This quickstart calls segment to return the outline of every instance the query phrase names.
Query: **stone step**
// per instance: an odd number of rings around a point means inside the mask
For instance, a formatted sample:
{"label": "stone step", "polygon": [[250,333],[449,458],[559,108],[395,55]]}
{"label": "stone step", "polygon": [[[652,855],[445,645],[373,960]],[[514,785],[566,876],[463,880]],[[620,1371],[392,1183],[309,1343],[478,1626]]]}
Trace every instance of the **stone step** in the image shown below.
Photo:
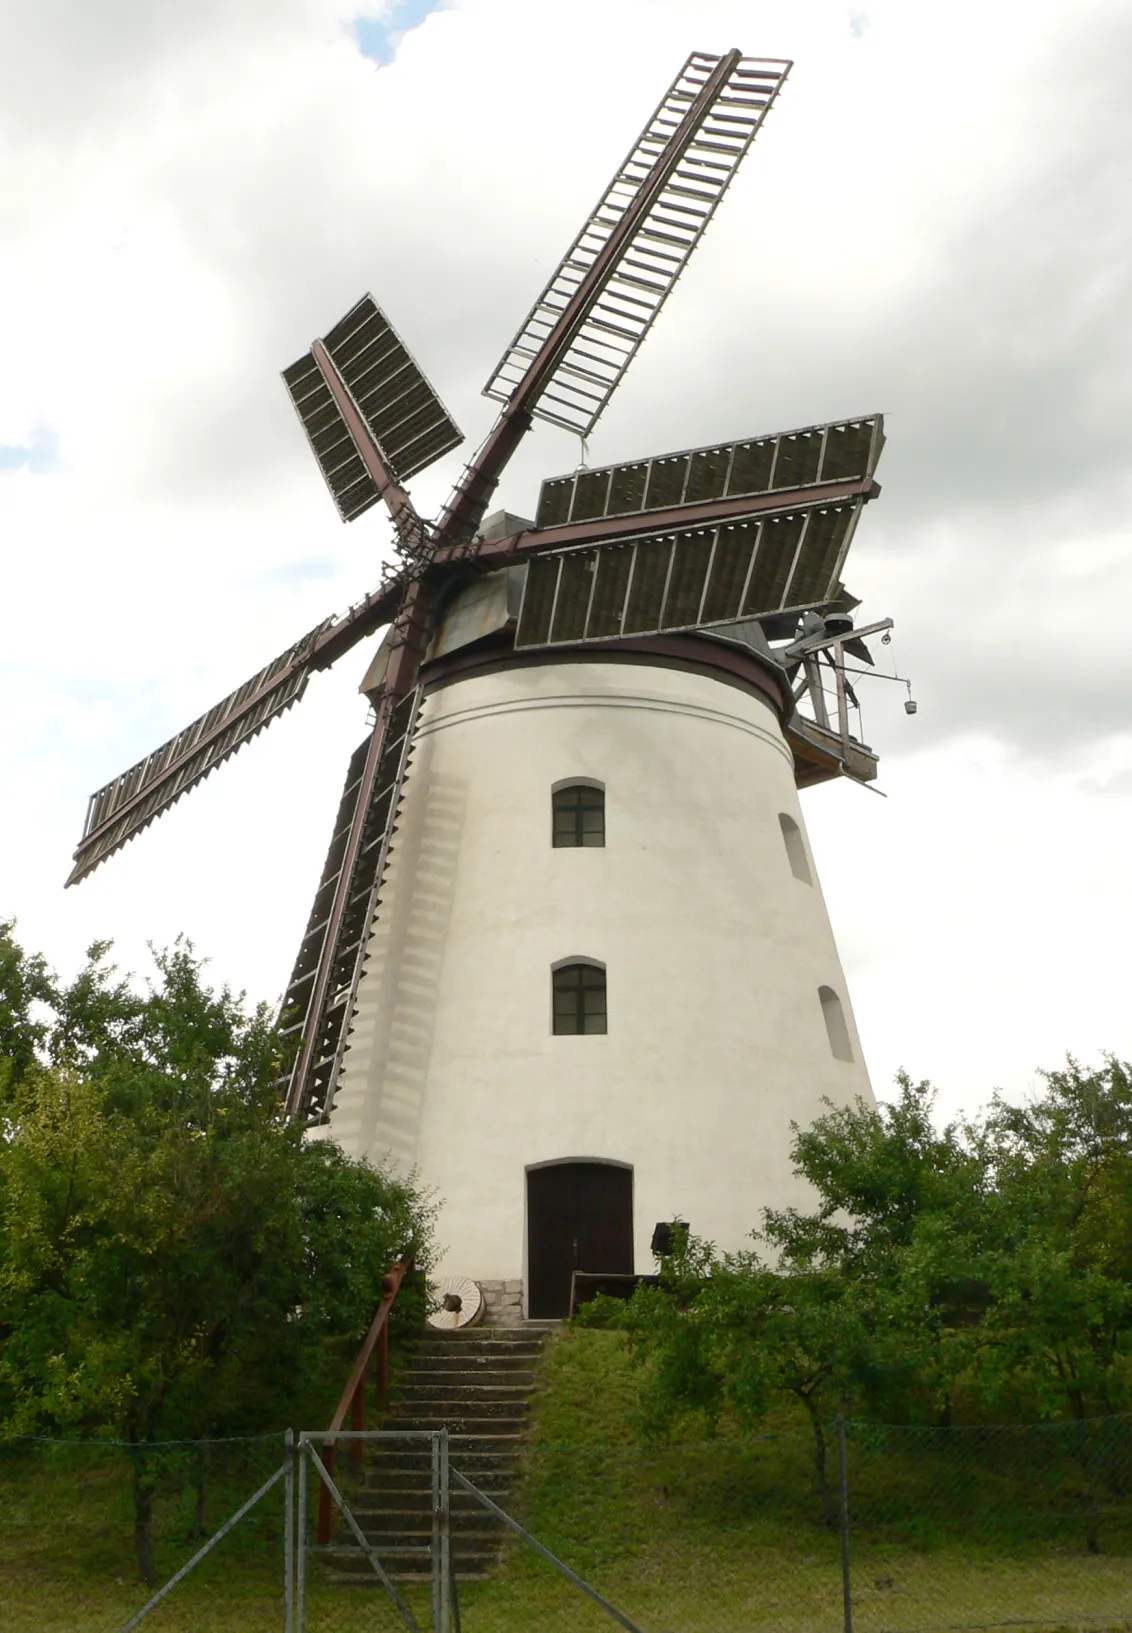
{"label": "stone step", "polygon": [[[421,1550],[431,1547],[432,1527],[430,1522],[414,1526],[406,1526],[396,1532],[386,1532],[376,1536],[363,1526],[363,1532],[383,1563],[400,1559],[413,1563],[426,1557]],[[485,1524],[452,1532],[450,1550],[457,1558],[481,1555],[497,1551],[503,1539],[504,1530],[500,1523],[492,1523],[485,1513]],[[327,1552],[355,1558],[359,1565],[369,1569],[363,1552],[341,1534],[329,1546]]]}
{"label": "stone step", "polygon": [[[489,1454],[517,1456],[522,1449],[526,1438],[523,1433],[496,1426],[493,1432],[471,1432],[451,1436],[449,1444],[450,1462],[463,1470],[468,1461]],[[402,1468],[420,1468],[428,1466],[427,1454],[423,1459],[419,1450],[383,1450],[366,1459],[373,1466],[390,1466]]]}
{"label": "stone step", "polygon": [[[396,1394],[381,1426],[389,1433],[448,1429],[450,1465],[506,1508],[527,1438],[530,1399],[546,1337],[556,1323],[516,1327],[427,1332],[420,1339],[397,1378]],[[432,1446],[405,1438],[367,1443],[364,1468],[346,1496],[351,1510],[367,1537],[377,1545],[383,1565],[397,1581],[428,1581],[427,1556],[411,1551],[432,1544]],[[453,1558],[458,1581],[490,1574],[506,1531],[474,1497],[454,1483],[450,1496]],[[322,1552],[326,1579],[348,1585],[380,1586],[363,1552],[350,1552],[347,1528],[337,1523],[332,1549]]]}
{"label": "stone step", "polygon": [[[386,1491],[391,1497],[404,1492],[431,1493],[431,1471],[423,1465],[412,1467],[392,1467],[369,1460],[366,1464],[360,1482],[355,1483],[354,1490]],[[511,1478],[512,1456],[491,1458],[472,1481],[489,1491]],[[460,1470],[468,1479],[473,1478],[461,1462]]]}
{"label": "stone step", "polygon": [[[525,1425],[511,1429],[505,1423],[502,1427],[496,1422],[491,1433],[451,1435],[449,1439],[450,1462],[461,1467],[469,1460],[488,1454],[494,1455],[517,1456],[521,1451],[525,1442]],[[369,1453],[364,1460],[365,1464],[376,1469],[392,1468],[426,1471],[431,1467],[431,1460],[427,1452],[423,1457],[419,1449],[409,1449],[405,1446],[398,1447],[396,1442],[385,1442],[381,1451]]]}
{"label": "stone step", "polygon": [[534,1339],[512,1342],[493,1340],[459,1342],[454,1340],[437,1341],[431,1340],[420,1342],[407,1356],[409,1366],[440,1364],[456,1361],[466,1365],[478,1365],[490,1362],[497,1364],[512,1364],[522,1362],[529,1366],[535,1365],[543,1347],[543,1341]]}
{"label": "stone step", "polygon": [[[420,1481],[414,1486],[373,1486],[364,1482],[346,1492],[346,1501],[370,1511],[380,1509],[391,1512],[395,1509],[431,1510],[433,1506],[433,1488]],[[481,1475],[471,1483],[493,1499],[497,1499],[501,1491],[508,1491],[514,1482],[509,1473],[501,1476]],[[453,1513],[458,1509],[480,1509],[474,1496],[453,1482],[449,1497]]]}
{"label": "stone step", "polygon": [[413,1428],[431,1431],[447,1428],[453,1437],[472,1438],[499,1436],[521,1440],[527,1415],[516,1412],[481,1413],[458,1415],[454,1411],[450,1413],[438,1412],[430,1417],[420,1412],[412,1415]]}
{"label": "stone step", "polygon": [[409,1383],[399,1394],[389,1409],[389,1417],[410,1417],[417,1411],[426,1411],[431,1417],[461,1403],[488,1414],[499,1406],[521,1406],[525,1412],[531,1400],[531,1391],[520,1388],[513,1390],[499,1383],[466,1383],[462,1389],[453,1384],[448,1390],[438,1383]]}
{"label": "stone step", "polygon": [[437,1395],[426,1389],[413,1394],[403,1392],[388,1410],[383,1426],[389,1433],[401,1428],[425,1429],[434,1427],[434,1420],[454,1422],[459,1417],[473,1416],[479,1418],[500,1416],[522,1418],[527,1416],[530,1404],[528,1391],[499,1391],[478,1387],[473,1390],[447,1392]]}
{"label": "stone step", "polygon": [[[515,1435],[500,1447],[498,1436],[489,1438],[493,1444],[473,1450],[454,1441],[451,1464],[475,1485],[481,1475],[506,1475],[509,1479],[519,1464],[519,1451],[523,1445],[524,1435]],[[431,1472],[419,1462],[387,1462],[383,1459],[381,1463],[369,1462],[363,1477],[363,1483],[385,1484],[390,1475],[401,1475],[416,1481],[428,1481]]]}
{"label": "stone step", "polygon": [[[491,1554],[464,1558],[454,1561],[454,1570],[458,1585],[488,1579],[494,1571],[497,1555]],[[364,1566],[369,1577],[356,1570],[345,1571],[339,1568],[324,1568],[323,1580],[330,1586],[345,1588],[380,1589],[381,1585],[368,1563]],[[392,1568],[388,1562],[383,1562],[390,1576],[399,1585],[428,1584],[432,1579],[426,1570],[410,1566]]]}
{"label": "stone step", "polygon": [[405,1379],[417,1372],[434,1372],[438,1374],[489,1372],[534,1372],[541,1348],[499,1349],[488,1351],[472,1351],[445,1345],[442,1349],[415,1352],[400,1376]]}
{"label": "stone step", "polygon": [[[349,1506],[352,1514],[368,1538],[376,1543],[378,1539],[394,1537],[398,1541],[428,1540],[431,1535],[431,1506],[387,1508],[369,1505],[357,1497]],[[496,1535],[499,1524],[481,1504],[466,1494],[466,1504],[450,1503],[450,1529],[463,1533],[490,1530]]]}
{"label": "stone step", "polygon": [[443,1329],[429,1328],[417,1338],[417,1349],[482,1349],[490,1343],[501,1349],[523,1349],[524,1344],[545,1344],[550,1328],[463,1328],[457,1333],[444,1333]]}
{"label": "stone step", "polygon": [[480,1370],[465,1368],[414,1368],[406,1373],[398,1389],[398,1398],[406,1398],[408,1391],[416,1393],[431,1388],[445,1395],[461,1390],[500,1390],[528,1392],[534,1385],[536,1373],[533,1368],[502,1368],[486,1367]]}
{"label": "stone step", "polygon": [[[380,1582],[367,1557],[360,1549],[334,1544],[319,1552],[326,1572],[325,1579],[343,1586],[354,1585],[379,1588]],[[450,1553],[458,1580],[487,1574],[495,1564],[502,1539],[497,1532],[478,1538],[466,1535],[453,1537]],[[396,1581],[429,1580],[428,1559],[425,1554],[383,1553],[379,1546],[378,1558],[386,1572]],[[385,1546],[393,1546],[391,1539]]]}

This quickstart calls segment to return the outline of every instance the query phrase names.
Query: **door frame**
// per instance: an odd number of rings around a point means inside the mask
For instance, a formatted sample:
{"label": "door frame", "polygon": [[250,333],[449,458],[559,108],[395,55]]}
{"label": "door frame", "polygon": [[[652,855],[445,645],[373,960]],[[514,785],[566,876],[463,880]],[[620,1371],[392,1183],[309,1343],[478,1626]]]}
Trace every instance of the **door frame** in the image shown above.
{"label": "door frame", "polygon": [[524,1164],[523,1181],[522,1306],[524,1319],[529,1319],[529,1290],[530,1286],[529,1263],[529,1194],[528,1175],[535,1170],[581,1163],[618,1168],[629,1171],[631,1178],[631,1204],[630,1219],[633,1238],[634,1267],[636,1256],[636,1187],[635,1166],[632,1162],[604,1156],[583,1154],[571,1154]]}

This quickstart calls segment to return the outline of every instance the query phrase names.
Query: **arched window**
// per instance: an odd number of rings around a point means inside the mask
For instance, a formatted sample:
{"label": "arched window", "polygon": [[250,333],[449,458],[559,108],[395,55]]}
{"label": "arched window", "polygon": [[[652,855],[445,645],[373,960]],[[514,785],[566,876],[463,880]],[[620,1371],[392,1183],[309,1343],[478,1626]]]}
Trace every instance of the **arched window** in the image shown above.
{"label": "arched window", "polygon": [[780,813],[779,820],[789,864],[795,877],[806,884],[812,885],[812,878],[803,838],[797,822],[786,813]]}
{"label": "arched window", "polygon": [[836,992],[828,986],[822,986],[817,989],[832,1054],[839,1060],[852,1062],[854,1057],[842,1003]]}
{"label": "arched window", "polygon": [[600,783],[574,780],[556,785],[552,791],[552,842],[554,847],[603,847],[605,843],[604,788]]}
{"label": "arched window", "polygon": [[554,966],[552,970],[552,1029],[554,1034],[603,1034],[607,1032],[606,968],[593,960],[572,960]]}

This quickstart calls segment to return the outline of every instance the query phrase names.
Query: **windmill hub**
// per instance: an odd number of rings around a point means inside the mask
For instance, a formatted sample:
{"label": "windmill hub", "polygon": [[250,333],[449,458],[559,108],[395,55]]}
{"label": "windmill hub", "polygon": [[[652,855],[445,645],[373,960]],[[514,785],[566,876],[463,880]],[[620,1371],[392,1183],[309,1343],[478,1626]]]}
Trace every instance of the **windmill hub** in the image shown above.
{"label": "windmill hub", "polygon": [[362,684],[377,718],[350,760],[326,860],[279,1020],[294,1057],[285,1087],[286,1112],[355,1153],[416,1168],[442,1201],[448,1321],[468,1320],[490,1284],[493,1305],[551,1317],[569,1309],[573,1274],[644,1271],[652,1223],[684,1216],[723,1247],[741,1248],[764,1207],[805,1201],[790,1160],[791,1124],[871,1091],[809,846],[797,790],[833,778],[874,779],[877,756],[850,731],[846,654],[872,664],[864,638],[890,621],[855,629],[841,571],[864,505],[874,498],[884,423],[874,414],[578,470],[543,482],[534,519],[486,507],[513,452],[537,418],[587,437],[622,379],[773,105],[791,64],[734,52],[689,56],[484,388],[503,407],[434,524],[421,518],[404,483],[460,443],[462,435],[387,318],[368,294],[283,377],[343,520],[383,503],[394,527],[397,568],[342,617],[322,622],[209,712],[92,797],[70,882],[83,878],[302,696],[310,676],[384,629]]}

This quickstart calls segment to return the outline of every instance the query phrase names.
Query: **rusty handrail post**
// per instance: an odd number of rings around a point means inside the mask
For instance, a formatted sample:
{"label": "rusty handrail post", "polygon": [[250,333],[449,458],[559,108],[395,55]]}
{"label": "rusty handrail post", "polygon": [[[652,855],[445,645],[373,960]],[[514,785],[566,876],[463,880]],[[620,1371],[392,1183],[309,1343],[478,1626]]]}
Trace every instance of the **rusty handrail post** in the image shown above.
{"label": "rusty handrail post", "polygon": [[[379,1398],[384,1406],[388,1388],[388,1322],[389,1312],[405,1277],[415,1266],[411,1256],[393,1264],[383,1277],[381,1302],[358,1354],[328,1431],[331,1438],[341,1430],[348,1411],[352,1413],[352,1429],[364,1429],[364,1392],[366,1371],[376,1348]],[[320,1489],[317,1540],[320,1545],[326,1545],[330,1539],[331,1513],[331,1495],[326,1482],[320,1479]],[[335,1451],[333,1437],[324,1442],[322,1457],[328,1475],[333,1476]],[[363,1442],[354,1440],[351,1444],[351,1461],[356,1473],[360,1467]]]}
{"label": "rusty handrail post", "polygon": [[[353,1397],[351,1417],[351,1429],[357,1433],[365,1430],[365,1374],[363,1373]],[[363,1461],[364,1447],[363,1442],[355,1440],[350,1445],[350,1462],[352,1475],[356,1478],[360,1475]],[[387,1331],[387,1324],[382,1330],[383,1334]]]}
{"label": "rusty handrail post", "polygon": [[379,1411],[384,1413],[388,1403],[389,1382],[388,1371],[389,1352],[388,1341],[388,1324],[386,1323],[382,1328],[378,1342],[376,1368],[376,1383]]}

